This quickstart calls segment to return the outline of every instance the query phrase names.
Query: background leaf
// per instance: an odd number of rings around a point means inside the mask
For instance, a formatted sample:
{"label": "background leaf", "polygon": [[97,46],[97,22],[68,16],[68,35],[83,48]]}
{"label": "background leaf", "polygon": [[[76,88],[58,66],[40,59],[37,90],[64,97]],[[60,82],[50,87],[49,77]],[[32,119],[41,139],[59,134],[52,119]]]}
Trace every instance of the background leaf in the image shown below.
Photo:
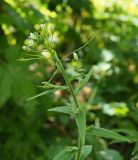
{"label": "background leaf", "polygon": [[112,160],[110,159],[115,160],[123,160],[123,158],[120,154],[120,153],[114,150],[104,150],[106,151],[101,151],[100,153],[104,159],[105,160]]}
{"label": "background leaf", "polygon": [[130,140],[123,136],[113,131],[107,129],[95,127],[96,126],[92,126],[88,128],[87,133],[95,136],[106,138],[115,139],[119,140],[126,141],[130,142]]}

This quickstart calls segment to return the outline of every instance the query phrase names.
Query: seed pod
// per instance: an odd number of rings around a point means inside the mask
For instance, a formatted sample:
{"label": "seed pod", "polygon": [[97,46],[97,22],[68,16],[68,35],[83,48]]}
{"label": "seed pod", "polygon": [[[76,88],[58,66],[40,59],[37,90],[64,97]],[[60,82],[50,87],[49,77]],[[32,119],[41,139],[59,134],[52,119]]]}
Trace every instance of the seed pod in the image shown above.
{"label": "seed pod", "polygon": [[78,61],[76,60],[78,60],[78,56],[77,53],[73,52],[73,56],[74,60]]}

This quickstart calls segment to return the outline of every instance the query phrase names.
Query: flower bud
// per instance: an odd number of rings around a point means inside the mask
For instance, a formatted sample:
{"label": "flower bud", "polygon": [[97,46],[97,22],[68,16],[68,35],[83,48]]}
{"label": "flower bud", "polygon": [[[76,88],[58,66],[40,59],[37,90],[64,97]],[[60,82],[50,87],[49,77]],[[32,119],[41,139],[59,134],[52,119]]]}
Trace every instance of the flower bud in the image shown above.
{"label": "flower bud", "polygon": [[23,50],[30,52],[32,50],[27,46],[23,46]]}
{"label": "flower bud", "polygon": [[43,52],[44,46],[42,45],[38,45],[37,48],[37,50],[41,52],[42,50]]}
{"label": "flower bud", "polygon": [[74,60],[78,61],[76,60],[78,60],[78,56],[77,53],[74,52],[73,54]]}
{"label": "flower bud", "polygon": [[29,35],[29,39],[33,39],[31,40],[37,39],[37,35],[34,33],[30,33]]}

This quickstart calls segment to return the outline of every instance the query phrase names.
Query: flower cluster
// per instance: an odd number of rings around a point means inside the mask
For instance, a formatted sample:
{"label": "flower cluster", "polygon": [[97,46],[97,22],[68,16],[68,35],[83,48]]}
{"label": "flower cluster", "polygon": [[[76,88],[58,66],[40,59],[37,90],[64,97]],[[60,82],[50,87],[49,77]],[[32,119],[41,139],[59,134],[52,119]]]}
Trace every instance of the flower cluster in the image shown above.
{"label": "flower cluster", "polygon": [[44,24],[40,24],[38,34],[37,32],[31,33],[30,33],[28,38],[27,41],[27,45],[23,46],[23,49],[26,51],[30,51],[41,52],[45,50],[48,51],[50,47],[49,36],[47,32],[46,31],[46,25]]}

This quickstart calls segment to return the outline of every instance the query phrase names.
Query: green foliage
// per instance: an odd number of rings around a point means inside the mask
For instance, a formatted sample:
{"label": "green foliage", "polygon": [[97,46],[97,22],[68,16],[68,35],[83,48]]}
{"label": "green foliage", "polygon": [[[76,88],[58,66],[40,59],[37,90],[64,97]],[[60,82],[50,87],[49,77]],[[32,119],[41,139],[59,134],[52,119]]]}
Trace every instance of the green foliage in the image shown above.
{"label": "green foliage", "polygon": [[95,127],[94,126],[90,126],[87,131],[87,133],[95,136],[106,138],[115,139],[123,141],[127,141],[130,142],[130,140],[119,134],[113,131],[107,129]]}
{"label": "green foliage", "polygon": [[86,145],[82,147],[81,155],[80,160],[82,160],[86,159],[89,154],[90,154],[92,150],[92,146],[90,145]]}
{"label": "green foliage", "polygon": [[45,95],[49,93],[52,93],[56,91],[61,90],[68,89],[68,87],[66,86],[60,86],[58,87],[54,88],[56,87],[52,88],[51,88],[43,92],[32,97],[27,100],[31,100],[41,96]]}
{"label": "green foliage", "polygon": [[106,150],[100,153],[104,159],[105,160],[110,160],[112,158],[114,160],[123,160],[123,158],[117,151],[113,150]]}
{"label": "green foliage", "polygon": [[[70,149],[64,149],[56,155],[54,159],[71,159],[75,156],[75,159],[76,160],[86,159],[91,150],[90,146],[86,148],[88,148],[88,152],[86,152],[85,146],[86,130],[86,112],[84,107],[80,104],[74,91],[70,79],[67,74],[65,68],[64,70],[63,64],[59,58],[56,51],[53,49],[52,40],[50,42],[49,40],[51,36],[50,34],[54,35],[54,30],[50,28],[48,31],[48,25],[42,24],[40,24],[40,27],[41,31],[39,35],[37,32],[31,33],[30,33],[27,46],[23,46],[23,49],[29,52],[38,52],[42,53],[42,60],[46,58],[45,54],[43,54],[48,52],[52,59],[53,63],[57,68],[53,75],[48,82],[43,82],[44,86],[40,86],[47,89],[47,91],[41,93],[29,99],[30,100],[44,95],[52,91],[53,92],[59,90],[61,90],[68,89],[70,93],[70,96],[68,96],[71,100],[72,105],[68,106],[72,108],[67,109],[67,107],[58,107],[50,109],[49,111],[54,111],[63,113],[72,114],[73,113],[75,118],[76,124],[78,128],[78,148],[76,154],[74,155]],[[112,131],[106,129],[93,127],[89,127],[88,132],[92,135],[96,135],[100,137],[109,138],[120,140],[121,140],[121,142],[125,140],[130,142],[128,139]],[[50,82],[55,75],[56,71],[59,71],[62,75],[67,86],[60,86],[51,84]],[[92,73],[92,69],[85,77],[79,84],[79,89],[77,87],[77,90],[81,90],[88,81],[89,80]],[[76,53],[72,52],[75,61],[78,61],[78,57]],[[82,78],[82,77],[81,73],[80,76],[78,73],[78,79]],[[83,49],[83,46],[79,48]],[[79,49],[78,49],[74,51],[79,51]]]}
{"label": "green foliage", "polygon": [[73,115],[73,111],[71,107],[68,105],[69,106],[64,106],[52,108],[47,111],[52,111],[56,112],[63,113],[71,115]]}
{"label": "green foliage", "polygon": [[71,160],[74,156],[75,158],[75,152],[76,148],[74,147],[67,147],[64,149],[56,155],[53,159],[54,160],[61,160],[59,159],[67,160]]}

